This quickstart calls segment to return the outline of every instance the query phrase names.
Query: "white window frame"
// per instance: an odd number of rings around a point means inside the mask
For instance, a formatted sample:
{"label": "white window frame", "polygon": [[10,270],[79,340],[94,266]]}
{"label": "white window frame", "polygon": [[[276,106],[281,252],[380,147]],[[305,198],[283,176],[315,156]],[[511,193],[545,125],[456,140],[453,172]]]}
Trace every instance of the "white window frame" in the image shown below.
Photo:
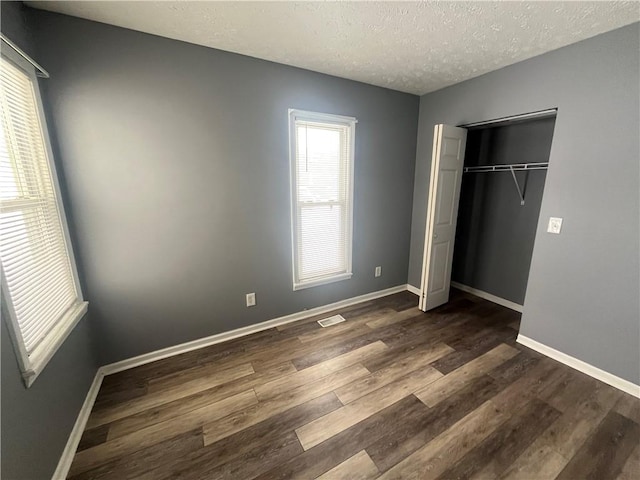
{"label": "white window frame", "polygon": [[[291,187],[290,191],[291,205],[292,264],[293,287],[294,291],[349,279],[353,276],[352,266],[354,191],[355,136],[355,126],[358,120],[353,117],[293,109],[289,109],[289,139],[290,175]],[[349,155],[347,173],[349,177],[347,183],[348,188],[347,197],[346,246],[345,257],[346,267],[344,272],[330,275],[310,280],[301,280],[299,276],[299,261],[297,257],[298,247],[298,211],[296,165],[296,123],[298,121],[309,121],[344,126],[348,127],[350,135]]]}
{"label": "white window frame", "polygon": [[63,236],[70,262],[71,271],[77,296],[76,301],[72,308],[61,317],[45,338],[30,355],[27,353],[4,275],[4,271],[0,265],[1,283],[1,297],[2,311],[17,358],[23,379],[27,388],[30,387],[71,332],[88,310],[88,302],[84,301],[81,287],[78,277],[77,269],[64,208],[62,202],[56,167],[53,155],[38,82],[34,66],[20,55],[10,48],[3,48],[1,54],[24,72],[29,78],[33,86],[34,98],[41,128],[42,138],[54,189],[58,213],[61,223]]}

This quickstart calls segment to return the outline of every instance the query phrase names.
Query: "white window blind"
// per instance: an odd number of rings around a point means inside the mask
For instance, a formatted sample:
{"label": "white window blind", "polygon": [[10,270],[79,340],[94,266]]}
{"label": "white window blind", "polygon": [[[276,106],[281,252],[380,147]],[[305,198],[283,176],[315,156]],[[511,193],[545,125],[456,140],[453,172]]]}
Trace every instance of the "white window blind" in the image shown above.
{"label": "white window blind", "polygon": [[355,118],[290,110],[292,192],[293,272],[293,290],[344,279],[351,277],[352,225],[353,207],[353,166]]}
{"label": "white window blind", "polygon": [[2,284],[3,302],[10,318],[10,328],[23,374],[29,386],[86,309],[86,304],[81,298],[58,195],[56,182],[35,77],[32,71],[24,70],[3,56],[0,60],[0,255],[2,270]]}

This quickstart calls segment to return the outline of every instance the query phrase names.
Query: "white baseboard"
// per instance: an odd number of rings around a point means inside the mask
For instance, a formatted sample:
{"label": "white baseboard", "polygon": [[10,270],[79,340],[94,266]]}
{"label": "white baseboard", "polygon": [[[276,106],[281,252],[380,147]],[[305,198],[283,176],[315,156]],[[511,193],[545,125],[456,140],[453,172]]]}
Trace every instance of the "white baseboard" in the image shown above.
{"label": "white baseboard", "polygon": [[614,387],[640,399],[640,386],[609,373],[583,361],[552,348],[522,335],[518,335],[517,342],[570,367]]}
{"label": "white baseboard", "polygon": [[61,480],[66,479],[78,446],[90,414],[98,394],[104,375],[102,368],[99,368],[90,387],[79,413],[52,478],[54,480]]}
{"label": "white baseboard", "polygon": [[407,285],[405,284],[343,300],[311,309],[298,312],[248,326],[217,334],[181,344],[158,350],[103,366],[102,368],[105,375],[112,374],[169,357],[244,336],[264,330],[293,322],[356,304],[407,290]]}
{"label": "white baseboard", "polygon": [[523,306],[514,302],[508,300],[480,290],[452,281],[451,286],[484,299],[518,312],[522,313],[523,309]]}
{"label": "white baseboard", "polygon": [[414,287],[413,285],[407,284],[406,289],[410,292],[418,296],[420,296],[420,288]]}

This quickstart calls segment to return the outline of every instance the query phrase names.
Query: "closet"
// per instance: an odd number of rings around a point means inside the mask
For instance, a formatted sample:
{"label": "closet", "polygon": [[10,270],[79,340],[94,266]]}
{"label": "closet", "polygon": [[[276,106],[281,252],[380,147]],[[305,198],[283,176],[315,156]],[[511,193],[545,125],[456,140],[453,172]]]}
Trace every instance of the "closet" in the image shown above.
{"label": "closet", "polygon": [[555,114],[539,118],[508,121],[467,127],[467,137],[451,274],[451,285],[478,294],[488,294],[513,303],[516,309],[523,304],[524,300],[547,170],[555,122]]}

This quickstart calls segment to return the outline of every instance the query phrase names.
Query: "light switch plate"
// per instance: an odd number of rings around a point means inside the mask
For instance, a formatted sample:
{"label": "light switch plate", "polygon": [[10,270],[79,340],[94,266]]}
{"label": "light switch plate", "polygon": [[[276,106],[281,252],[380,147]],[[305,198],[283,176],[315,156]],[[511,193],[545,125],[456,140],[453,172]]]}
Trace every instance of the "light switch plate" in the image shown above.
{"label": "light switch plate", "polygon": [[558,217],[550,217],[547,230],[548,233],[560,234],[561,230],[562,224],[563,219]]}

